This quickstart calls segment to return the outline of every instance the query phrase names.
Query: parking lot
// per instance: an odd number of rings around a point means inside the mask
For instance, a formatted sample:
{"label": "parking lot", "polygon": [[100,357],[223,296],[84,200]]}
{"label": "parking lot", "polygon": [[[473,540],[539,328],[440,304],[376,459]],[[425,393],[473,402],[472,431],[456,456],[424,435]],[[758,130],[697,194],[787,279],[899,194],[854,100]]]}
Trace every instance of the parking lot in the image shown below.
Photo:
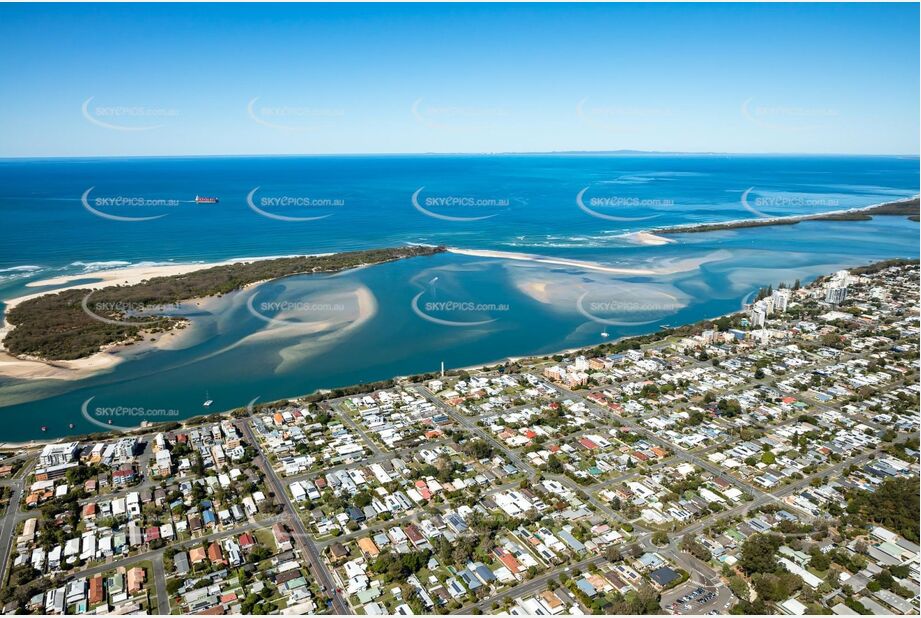
{"label": "parking lot", "polygon": [[730,591],[723,584],[713,587],[709,586],[703,587],[692,582],[688,582],[683,585],[663,595],[661,605],[664,610],[673,615],[685,615],[718,614],[725,613],[733,603],[734,599]]}

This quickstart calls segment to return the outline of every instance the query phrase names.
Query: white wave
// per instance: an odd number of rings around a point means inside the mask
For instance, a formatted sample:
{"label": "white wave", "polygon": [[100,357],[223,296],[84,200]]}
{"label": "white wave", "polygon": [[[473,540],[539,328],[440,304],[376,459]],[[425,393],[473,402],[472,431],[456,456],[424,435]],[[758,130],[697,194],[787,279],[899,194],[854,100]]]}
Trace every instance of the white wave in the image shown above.
{"label": "white wave", "polygon": [[[78,261],[70,263],[67,268],[73,267],[82,268],[82,273],[95,273],[101,271],[121,270],[131,268],[150,268],[176,266],[181,264],[173,260],[163,261],[149,260],[134,262],[119,260],[103,261],[88,262]],[[231,263],[260,261],[288,257],[301,257],[302,253],[295,255],[285,255],[242,257],[232,258],[226,261],[212,263],[216,265]],[[183,261],[181,265],[209,264],[204,260]],[[331,254],[313,254],[314,257]]]}
{"label": "white wave", "polygon": [[43,269],[45,267],[34,265],[21,265],[23,266],[18,266],[0,269],[0,273],[15,272],[33,272],[38,271]]}
{"label": "white wave", "polygon": [[[171,266],[176,264],[172,261],[141,261],[141,262],[129,264],[133,267],[148,267],[167,266]],[[205,263],[199,260],[200,261],[193,261],[188,263]]]}
{"label": "white wave", "polygon": [[102,261],[90,262],[76,261],[71,263],[70,266],[75,267],[82,268],[84,273],[88,273],[122,267],[126,267],[131,265],[131,262],[116,260],[110,261]]}
{"label": "white wave", "polygon": [[32,265],[24,265],[22,266],[18,266],[0,269],[0,282],[11,281],[21,279],[26,279],[37,275],[44,270],[44,267]]}
{"label": "white wave", "polygon": [[626,233],[622,230],[606,232],[601,234],[579,235],[553,235],[531,236],[524,235],[516,236],[514,240],[500,241],[501,246],[514,247],[554,248],[571,249],[580,249],[626,247],[631,244],[625,239]]}
{"label": "white wave", "polygon": [[553,249],[599,249],[609,247],[611,243],[587,243],[583,242],[577,243],[549,242],[503,242],[501,246],[516,248],[533,248],[538,249],[542,248]]}

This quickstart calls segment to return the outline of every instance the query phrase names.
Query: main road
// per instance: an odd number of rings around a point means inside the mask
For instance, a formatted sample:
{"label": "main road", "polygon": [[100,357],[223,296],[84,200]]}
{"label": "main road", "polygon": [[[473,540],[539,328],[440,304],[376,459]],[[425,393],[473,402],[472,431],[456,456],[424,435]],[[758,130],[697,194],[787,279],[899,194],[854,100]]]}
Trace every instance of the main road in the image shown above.
{"label": "main road", "polygon": [[343,615],[351,613],[349,604],[345,601],[336,586],[332,576],[324,564],[319,550],[306,530],[297,510],[289,498],[285,487],[271,466],[266,463],[266,458],[259,443],[254,434],[250,425],[251,419],[247,417],[240,420],[247,442],[257,450],[259,454],[256,459],[257,464],[262,470],[272,487],[278,499],[283,500],[283,508],[289,513],[296,540],[311,563],[315,576],[332,600],[332,608],[335,614]]}
{"label": "main road", "polygon": [[35,464],[34,459],[27,462],[18,473],[16,478],[9,483],[11,493],[0,529],[0,568],[0,582],[6,582],[8,566],[12,550],[12,537],[16,524],[19,520],[19,510],[23,495],[26,480]]}

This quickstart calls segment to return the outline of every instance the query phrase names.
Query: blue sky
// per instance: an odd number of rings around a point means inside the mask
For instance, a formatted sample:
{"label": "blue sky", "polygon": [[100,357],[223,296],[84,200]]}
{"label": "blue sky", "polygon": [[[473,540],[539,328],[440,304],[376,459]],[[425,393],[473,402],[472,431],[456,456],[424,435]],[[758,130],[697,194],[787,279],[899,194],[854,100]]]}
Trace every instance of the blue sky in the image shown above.
{"label": "blue sky", "polygon": [[917,4],[819,4],[361,5],[106,5],[4,5],[0,22],[0,84],[4,93],[0,121],[0,157],[557,151],[626,149],[703,152],[917,154],[919,150],[919,8]]}

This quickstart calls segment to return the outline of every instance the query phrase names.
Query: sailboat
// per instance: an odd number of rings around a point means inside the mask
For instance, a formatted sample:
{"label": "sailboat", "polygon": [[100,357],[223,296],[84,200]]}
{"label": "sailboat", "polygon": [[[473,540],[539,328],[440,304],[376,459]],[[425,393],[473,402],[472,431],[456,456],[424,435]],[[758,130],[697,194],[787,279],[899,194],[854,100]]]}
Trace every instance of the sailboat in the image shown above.
{"label": "sailboat", "polygon": [[601,335],[603,338],[607,338],[609,335],[609,333],[607,333],[606,326],[601,334]]}
{"label": "sailboat", "polygon": [[210,397],[210,395],[206,390],[206,400],[202,403],[203,407],[209,407],[212,405],[213,401]]}

